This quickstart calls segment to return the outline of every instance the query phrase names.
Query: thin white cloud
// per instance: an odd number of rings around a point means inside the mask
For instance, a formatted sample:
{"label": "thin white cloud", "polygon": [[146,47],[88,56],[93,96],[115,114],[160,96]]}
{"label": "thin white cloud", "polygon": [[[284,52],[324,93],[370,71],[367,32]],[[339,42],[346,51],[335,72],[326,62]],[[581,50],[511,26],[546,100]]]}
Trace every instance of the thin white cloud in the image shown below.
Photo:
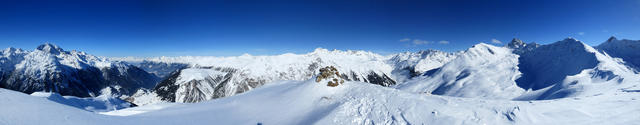
{"label": "thin white cloud", "polygon": [[411,39],[409,38],[403,38],[405,39],[401,39],[398,41],[403,42],[411,41]]}
{"label": "thin white cloud", "polygon": [[578,32],[578,35],[584,35],[586,33],[584,32]]}
{"label": "thin white cloud", "polygon": [[502,44],[502,42],[496,39],[491,39],[491,43],[498,44]]}
{"label": "thin white cloud", "polygon": [[441,44],[449,44],[451,42],[444,40],[442,40],[437,43]]}
{"label": "thin white cloud", "polygon": [[430,42],[425,40],[415,39],[413,41],[414,46],[415,45],[420,45],[429,44]]}
{"label": "thin white cloud", "polygon": [[449,44],[450,42],[445,40],[437,41],[431,41],[419,39],[405,38],[398,40],[400,42],[405,42],[409,43],[406,45],[411,46],[415,46],[413,47],[420,45],[437,44]]}

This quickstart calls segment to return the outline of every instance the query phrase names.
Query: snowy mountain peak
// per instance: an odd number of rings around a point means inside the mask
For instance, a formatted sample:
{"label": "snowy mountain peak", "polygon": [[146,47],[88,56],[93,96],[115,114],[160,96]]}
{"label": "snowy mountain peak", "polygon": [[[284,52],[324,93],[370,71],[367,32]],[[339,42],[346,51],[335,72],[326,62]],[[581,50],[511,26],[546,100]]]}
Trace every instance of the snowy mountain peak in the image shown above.
{"label": "snowy mountain peak", "polygon": [[474,45],[470,48],[488,48],[492,46],[493,45],[491,45],[484,43],[479,43]]}
{"label": "snowy mountain peak", "polygon": [[7,48],[1,52],[3,53],[1,54],[8,55],[12,53],[20,53],[25,52],[21,49],[14,48],[12,47],[8,47],[10,48]]}
{"label": "snowy mountain peak", "polygon": [[325,54],[337,51],[337,50],[330,51],[330,50],[323,48],[316,48],[315,50],[308,54]]}
{"label": "snowy mountain peak", "polygon": [[484,43],[480,43],[475,45],[474,45],[470,48],[465,52],[483,52],[485,51],[490,53],[493,54],[494,52],[493,50],[497,48],[500,48],[489,44]]}
{"label": "snowy mountain peak", "polygon": [[60,52],[64,52],[64,50],[58,46],[50,43],[47,43],[40,45],[35,49],[38,50],[46,52],[53,54],[57,54],[55,55],[62,53]]}
{"label": "snowy mountain peak", "polygon": [[547,46],[554,46],[551,48],[570,50],[575,50],[579,49],[588,51],[589,52],[596,51],[591,46],[587,45],[581,41],[578,40],[570,37],[569,38],[546,45]]}
{"label": "snowy mountain peak", "polygon": [[157,79],[152,75],[136,67],[122,62],[112,61],[77,51],[68,52],[56,45],[47,43],[38,46],[34,51],[23,51],[19,49],[9,48],[4,50],[5,54],[0,57],[0,87],[19,91],[29,93],[40,91],[52,92],[56,92],[62,95],[70,95],[82,97],[97,96],[104,88],[113,88],[115,93],[125,95],[131,94],[141,88],[152,88]]}
{"label": "snowy mountain peak", "polygon": [[580,41],[574,38],[570,37],[566,38],[559,42],[580,42]]}

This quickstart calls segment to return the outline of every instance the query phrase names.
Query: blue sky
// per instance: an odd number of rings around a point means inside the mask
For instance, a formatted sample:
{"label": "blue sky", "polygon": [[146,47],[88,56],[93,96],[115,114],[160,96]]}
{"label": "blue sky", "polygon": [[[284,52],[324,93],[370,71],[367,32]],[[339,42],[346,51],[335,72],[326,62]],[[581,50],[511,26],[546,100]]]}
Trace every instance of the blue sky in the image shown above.
{"label": "blue sky", "polygon": [[44,42],[54,43],[68,50],[79,50],[100,56],[176,56],[187,55],[210,56],[232,56],[247,53],[255,55],[270,55],[290,52],[295,53],[307,53],[316,48],[366,50],[384,54],[397,52],[433,49],[448,51],[463,50],[480,42],[490,43],[499,41],[505,43],[516,37],[528,42],[549,43],[569,37],[573,37],[595,46],[614,34],[617,38],[640,39],[640,0],[581,0],[569,1],[549,0],[523,1],[515,0],[493,1],[459,1],[455,0],[421,1],[376,1],[329,0],[317,1],[188,1],[183,0],[111,1],[57,1],[1,0],[0,5],[0,48],[13,47],[31,49]]}

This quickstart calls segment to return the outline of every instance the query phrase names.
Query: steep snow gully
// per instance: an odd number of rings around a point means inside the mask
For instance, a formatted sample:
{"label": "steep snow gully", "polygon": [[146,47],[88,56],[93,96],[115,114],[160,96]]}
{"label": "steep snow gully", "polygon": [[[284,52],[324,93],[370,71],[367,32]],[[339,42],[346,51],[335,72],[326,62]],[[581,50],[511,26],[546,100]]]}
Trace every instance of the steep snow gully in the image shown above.
{"label": "steep snow gully", "polygon": [[[640,123],[640,89],[639,59],[640,41],[612,38],[594,48],[572,38],[544,45],[514,39],[504,47],[480,43],[466,50],[452,53],[433,50],[400,53],[385,56],[365,51],[347,51],[319,49],[307,54],[286,54],[271,56],[208,57],[102,58],[75,51],[65,51],[53,44],[45,44],[32,51],[10,48],[0,52],[0,124],[213,124],[635,124]],[[331,67],[331,73],[317,77],[323,67]],[[332,80],[343,84],[326,84]],[[316,79],[327,77],[326,81]]]}

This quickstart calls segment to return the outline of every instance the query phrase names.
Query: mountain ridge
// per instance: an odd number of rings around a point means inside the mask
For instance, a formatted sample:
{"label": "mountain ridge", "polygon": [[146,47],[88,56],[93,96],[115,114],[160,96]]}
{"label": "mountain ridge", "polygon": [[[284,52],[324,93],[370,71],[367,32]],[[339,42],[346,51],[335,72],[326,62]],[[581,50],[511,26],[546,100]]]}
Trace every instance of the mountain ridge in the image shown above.
{"label": "mountain ridge", "polygon": [[[6,48],[0,58],[2,66],[0,83],[0,87],[19,91],[27,93],[31,93],[39,91],[56,92],[62,95],[71,95],[81,97],[92,97],[105,94],[127,95],[132,94],[140,88],[150,88],[154,86],[155,77],[138,68],[120,61],[109,61],[108,59],[87,54],[83,52],[73,51],[65,51],[56,45],[46,43],[39,46],[32,51],[21,51],[20,49]],[[112,92],[114,93],[102,93],[104,92]],[[112,89],[107,91],[103,89]]]}

